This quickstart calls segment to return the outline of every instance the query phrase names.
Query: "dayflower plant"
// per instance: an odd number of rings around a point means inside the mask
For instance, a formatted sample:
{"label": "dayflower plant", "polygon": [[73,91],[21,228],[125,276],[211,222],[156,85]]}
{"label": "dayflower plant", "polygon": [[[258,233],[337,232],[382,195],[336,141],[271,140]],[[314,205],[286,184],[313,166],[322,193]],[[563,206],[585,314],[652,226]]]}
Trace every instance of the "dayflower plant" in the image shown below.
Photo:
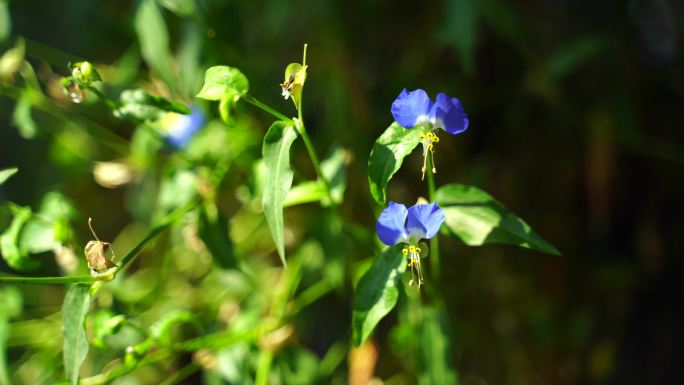
{"label": "dayflower plant", "polygon": [[404,88],[392,104],[391,112],[396,122],[405,128],[409,129],[420,126],[426,131],[420,138],[423,148],[424,162],[422,172],[424,177],[426,171],[428,152],[432,157],[432,173],[437,172],[434,163],[434,146],[439,140],[434,131],[441,128],[448,133],[454,135],[464,132],[468,127],[469,121],[462,105],[458,99],[450,97],[443,93],[438,94],[434,102],[430,99],[426,91],[419,89],[409,92]]}
{"label": "dayflower plant", "polygon": [[[445,219],[444,211],[435,202],[428,204],[416,204],[408,209],[402,204],[390,201],[389,206],[382,211],[376,224],[376,231],[381,241],[390,247],[400,243],[408,245],[402,251],[404,255],[408,257],[408,266],[411,267],[412,278],[408,285],[412,286],[416,284],[420,287],[424,283],[420,263],[421,256],[427,256],[427,250],[423,250],[418,243],[423,239],[429,239],[435,236]],[[427,249],[426,245],[422,246]]]}

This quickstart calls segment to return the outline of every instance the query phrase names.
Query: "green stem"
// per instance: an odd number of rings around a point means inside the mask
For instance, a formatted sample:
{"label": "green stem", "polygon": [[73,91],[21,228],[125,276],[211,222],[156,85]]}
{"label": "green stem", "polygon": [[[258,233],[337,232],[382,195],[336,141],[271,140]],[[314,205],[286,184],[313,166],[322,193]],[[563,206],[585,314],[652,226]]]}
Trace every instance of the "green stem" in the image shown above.
{"label": "green stem", "polygon": [[324,279],[314,284],[305,290],[295,299],[293,304],[290,310],[289,315],[291,316],[297,313],[302,309],[329,293],[332,289],[332,287],[328,281]]}
{"label": "green stem", "polygon": [[89,85],[85,88],[91,91],[104,103],[113,111],[115,111],[119,106],[118,104],[111,99],[106,96],[98,89],[91,85]]}
{"label": "green stem", "polygon": [[100,276],[81,276],[59,277],[27,277],[5,276],[0,276],[0,283],[25,284],[35,284],[39,285],[52,284],[60,284],[83,283],[89,283],[101,280],[107,280],[107,278]]}
{"label": "green stem", "polygon": [[[440,262],[439,243],[439,239],[437,235],[431,239],[430,244],[430,262],[432,274],[435,280],[439,282],[440,276]],[[433,170],[433,163],[431,157],[428,157],[426,167],[428,186],[429,201],[434,202],[436,197],[435,188],[435,184]]]}
{"label": "green stem", "polygon": [[242,95],[241,99],[257,107],[279,119],[288,123],[292,123],[293,121],[292,119],[279,112],[266,104],[261,102],[255,98],[250,95]]}
{"label": "green stem", "polygon": [[273,358],[273,352],[269,350],[265,349],[261,351],[258,364],[255,381],[255,385],[268,385],[268,377],[270,370]]}

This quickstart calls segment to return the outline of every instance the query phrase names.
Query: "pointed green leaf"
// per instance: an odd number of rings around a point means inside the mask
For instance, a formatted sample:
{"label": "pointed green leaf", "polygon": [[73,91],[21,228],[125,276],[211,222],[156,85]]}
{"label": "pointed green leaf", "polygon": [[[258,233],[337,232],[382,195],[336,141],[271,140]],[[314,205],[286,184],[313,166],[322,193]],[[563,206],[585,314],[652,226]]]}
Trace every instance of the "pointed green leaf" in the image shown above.
{"label": "pointed green leaf", "polygon": [[537,235],[528,224],[507,209],[487,193],[475,187],[458,184],[451,184],[440,187],[436,193],[436,199],[439,205],[445,212],[445,223],[448,234],[460,239],[467,245],[474,246],[490,243],[499,243],[510,244],[532,249],[555,255],[561,255],[557,249]]}
{"label": "pointed green leaf", "polygon": [[406,268],[406,262],[401,251],[404,245],[400,244],[386,249],[375,259],[371,267],[360,280],[357,286],[353,302],[353,316],[352,321],[353,341],[354,345],[359,346],[365,341],[383,317],[387,315],[396,305],[399,294],[398,286],[402,275]]}
{"label": "pointed green leaf", "polygon": [[290,164],[290,147],[297,137],[297,133],[294,126],[280,120],[272,124],[264,138],[262,151],[265,167],[263,198],[262,202],[264,213],[279,254],[284,265],[286,265],[285,256],[283,207],[292,183],[293,174]]}
{"label": "pointed green leaf", "polygon": [[249,89],[249,83],[245,75],[239,70],[235,68],[226,66],[216,66],[209,68],[206,72],[204,85],[197,97],[209,100],[220,100],[229,95],[235,95],[240,96],[246,94]]}
{"label": "pointed green leaf", "polygon": [[174,86],[175,82],[172,66],[173,62],[171,52],[169,48],[169,39],[167,27],[162,14],[155,0],[143,0],[137,10],[134,23],[136,32],[138,36],[142,56],[149,67],[153,70],[169,85]]}
{"label": "pointed green leaf", "polygon": [[69,289],[64,300],[62,312],[63,318],[63,329],[62,327],[64,342],[63,351],[66,376],[72,385],[76,385],[78,382],[80,367],[87,355],[89,346],[86,336],[85,325],[86,317],[90,303],[90,285],[82,284],[74,284]]}
{"label": "pointed green leaf", "polygon": [[411,153],[420,142],[419,136],[423,131],[417,128],[407,130],[394,121],[376,141],[371,152],[368,166],[368,170],[370,189],[372,196],[378,204],[384,205],[386,201],[386,188],[388,183],[392,177],[400,168],[404,158]]}
{"label": "pointed green leaf", "polygon": [[423,318],[420,327],[419,351],[420,371],[418,375],[418,383],[422,385],[441,384],[457,384],[457,374],[453,366],[454,361],[448,330],[446,314],[433,308],[425,308],[422,312]]}
{"label": "pointed green leaf", "polygon": [[5,181],[18,172],[18,168],[14,167],[15,168],[9,168],[1,170],[0,171],[0,185],[2,185]]}

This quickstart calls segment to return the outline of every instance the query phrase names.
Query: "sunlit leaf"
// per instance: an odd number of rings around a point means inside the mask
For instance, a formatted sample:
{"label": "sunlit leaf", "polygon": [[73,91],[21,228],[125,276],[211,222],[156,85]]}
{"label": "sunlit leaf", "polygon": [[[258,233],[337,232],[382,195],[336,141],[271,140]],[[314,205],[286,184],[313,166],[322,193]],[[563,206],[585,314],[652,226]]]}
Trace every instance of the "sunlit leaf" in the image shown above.
{"label": "sunlit leaf", "polygon": [[448,234],[460,239],[467,245],[474,246],[491,243],[502,243],[515,245],[540,251],[548,254],[561,255],[557,249],[537,235],[528,224],[507,209],[487,193],[475,187],[457,184],[451,184],[440,187],[436,193],[436,200],[445,213],[445,226]]}
{"label": "sunlit leaf", "polygon": [[292,183],[293,173],[290,164],[290,148],[297,136],[295,128],[292,124],[279,121],[272,124],[264,138],[262,152],[265,166],[264,187],[262,205],[270,231],[275,243],[283,265],[286,265],[285,252],[283,206]]}
{"label": "sunlit leaf", "polygon": [[284,202],[284,207],[294,206],[307,203],[317,202],[326,198],[327,194],[325,186],[321,181],[304,181],[294,186],[290,189]]}
{"label": "sunlit leaf", "polygon": [[235,95],[240,96],[246,94],[249,89],[249,83],[246,77],[241,71],[236,68],[225,66],[215,66],[208,69],[205,74],[205,81],[202,89],[196,97],[208,100],[220,100],[226,96]]}
{"label": "sunlit leaf", "polygon": [[404,158],[411,153],[420,142],[419,136],[423,132],[418,129],[406,129],[395,122],[390,125],[385,131],[376,141],[371,152],[368,167],[368,173],[371,195],[378,204],[384,205],[386,201],[386,188],[388,183],[392,177],[400,168]]}
{"label": "sunlit leaf", "polygon": [[62,327],[64,342],[63,351],[64,365],[67,378],[72,385],[78,384],[80,367],[87,355],[89,348],[85,328],[85,321],[90,303],[90,285],[82,284],[73,284],[69,289],[64,300],[62,311],[63,323],[63,329]]}
{"label": "sunlit leaf", "polygon": [[404,245],[400,244],[386,249],[375,259],[372,265],[358,283],[354,296],[353,304],[352,327],[353,341],[354,345],[359,346],[365,341],[380,321],[393,309],[397,302],[399,294],[399,284],[402,274],[406,269],[406,261],[401,251]]}
{"label": "sunlit leaf", "polygon": [[18,172],[18,168],[14,167],[15,168],[9,168],[1,170],[0,171],[0,185],[2,185],[5,181]]}

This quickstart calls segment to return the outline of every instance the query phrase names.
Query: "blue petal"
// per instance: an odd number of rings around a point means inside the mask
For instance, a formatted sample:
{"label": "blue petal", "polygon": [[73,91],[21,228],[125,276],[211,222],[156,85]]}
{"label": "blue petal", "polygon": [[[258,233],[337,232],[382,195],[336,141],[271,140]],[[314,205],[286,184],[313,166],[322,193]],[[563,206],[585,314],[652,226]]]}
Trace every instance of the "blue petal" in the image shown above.
{"label": "blue petal", "polygon": [[408,230],[412,239],[412,240],[427,239],[434,237],[439,230],[445,218],[444,211],[438,206],[436,202],[429,204],[417,204],[408,209]]}
{"label": "blue petal", "polygon": [[468,128],[469,122],[462,105],[458,99],[449,97],[443,93],[439,93],[437,96],[436,101],[432,107],[430,113],[430,120],[433,124],[433,128],[441,128],[451,134],[458,134],[464,131]]}
{"label": "blue petal", "polygon": [[391,112],[396,122],[405,128],[411,128],[415,126],[429,121],[429,113],[432,106],[432,102],[426,92],[422,89],[418,89],[414,91],[408,92],[405,88],[392,104]]}
{"label": "blue petal", "polygon": [[404,205],[390,201],[389,206],[383,210],[376,224],[376,231],[381,241],[388,246],[392,246],[407,241],[407,233],[405,225],[408,211]]}
{"label": "blue petal", "polygon": [[204,116],[201,110],[193,105],[191,114],[185,115],[171,112],[166,114],[161,121],[162,130],[166,131],[165,139],[172,145],[177,148],[185,148],[189,142],[197,131],[201,128],[204,122]]}

